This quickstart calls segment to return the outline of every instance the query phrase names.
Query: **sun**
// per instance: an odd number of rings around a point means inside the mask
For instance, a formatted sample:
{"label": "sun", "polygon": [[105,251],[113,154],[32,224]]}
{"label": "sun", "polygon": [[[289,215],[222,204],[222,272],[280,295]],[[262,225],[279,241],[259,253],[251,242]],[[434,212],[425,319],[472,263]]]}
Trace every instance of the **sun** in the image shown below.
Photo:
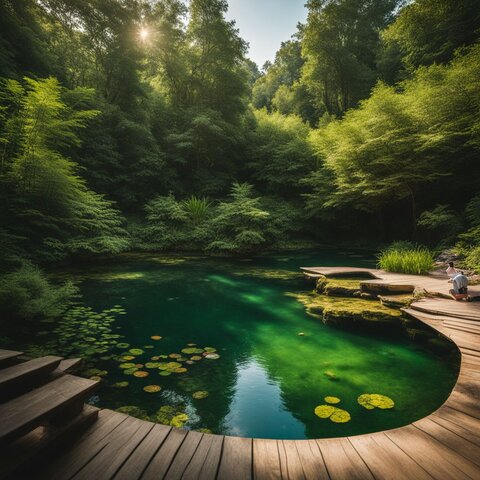
{"label": "sun", "polygon": [[140,40],[145,41],[147,40],[150,34],[149,30],[145,27],[143,27],[139,30],[139,34]]}

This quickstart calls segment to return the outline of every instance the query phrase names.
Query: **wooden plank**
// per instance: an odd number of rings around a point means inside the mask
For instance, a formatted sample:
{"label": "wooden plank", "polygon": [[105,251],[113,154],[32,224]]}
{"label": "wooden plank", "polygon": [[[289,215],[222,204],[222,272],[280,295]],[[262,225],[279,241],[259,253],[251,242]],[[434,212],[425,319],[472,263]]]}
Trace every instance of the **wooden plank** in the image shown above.
{"label": "wooden plank", "polygon": [[0,370],[0,398],[4,398],[8,394],[9,389],[18,387],[19,383],[28,388],[30,380],[49,373],[55,369],[60,364],[62,357],[50,356],[43,357],[31,360],[8,367],[4,368]]}
{"label": "wooden plank", "polygon": [[39,427],[34,431],[24,436],[3,450],[0,459],[0,479],[11,477],[15,473],[15,478],[27,478],[27,476],[22,474],[22,468],[29,465],[38,465],[46,456],[51,454],[52,450],[61,447],[63,443],[71,440],[72,435],[76,435],[82,430],[88,426],[97,419],[99,410],[97,408],[87,405],[80,414],[65,424],[55,429],[47,429],[44,427]]}
{"label": "wooden plank", "polygon": [[410,425],[396,430],[386,431],[385,434],[411,458],[421,465],[435,478],[446,480],[470,480],[470,472],[478,472],[478,467],[437,442],[431,437],[420,431],[415,427]]}
{"label": "wooden plank", "polygon": [[[438,442],[448,447],[450,452],[456,452],[464,458],[475,464],[473,468],[480,473],[480,446],[458,435],[447,428],[438,424],[428,418],[414,423],[415,427],[436,440]],[[464,470],[468,474],[470,475],[469,471]]]}
{"label": "wooden plank", "polygon": [[142,480],[156,480],[164,477],[182,444],[185,439],[188,432],[182,429],[173,428],[145,470],[142,476]]}
{"label": "wooden plank", "polygon": [[279,453],[280,465],[280,469],[282,473],[282,479],[292,479],[305,480],[306,478],[303,469],[301,460],[294,440],[279,440],[277,443]]}
{"label": "wooden plank", "polygon": [[[428,418],[437,423],[450,429],[459,435],[471,441],[475,444],[480,446],[480,420],[446,406],[442,406],[438,411],[426,418]],[[448,426],[444,423],[448,421]]]}
{"label": "wooden plank", "polygon": [[217,479],[220,480],[247,480],[252,478],[253,466],[253,460],[252,456],[253,450],[252,439],[247,438],[233,437],[228,436],[224,438],[223,448]]}
{"label": "wooden plank", "polygon": [[108,410],[100,410],[97,422],[78,439],[77,442],[66,451],[62,451],[56,459],[49,461],[41,473],[37,475],[40,480],[62,480],[69,479],[74,475],[96,455],[106,444],[108,435],[113,432],[125,421],[129,418],[129,416]]}
{"label": "wooden plank", "polygon": [[188,465],[195,453],[202,438],[203,434],[195,431],[190,431],[182,443],[169,468],[165,477],[166,480],[174,480],[182,478],[183,475]]}
{"label": "wooden plank", "polygon": [[140,420],[133,417],[128,417],[115,431],[109,434],[105,439],[107,443],[103,449],[89,462],[78,472],[71,478],[75,480],[111,479],[139,444],[153,428],[153,423]]}
{"label": "wooden plank", "polygon": [[221,456],[224,437],[219,435],[204,434],[195,452],[182,477],[182,479],[189,480],[207,480],[216,478]]}
{"label": "wooden plank", "polygon": [[303,470],[305,478],[308,480],[328,480],[329,476],[327,470],[322,453],[315,440],[298,440],[300,441],[295,441],[295,443]]}
{"label": "wooden plank", "polygon": [[25,394],[4,404],[0,405],[0,418],[2,418],[0,425],[0,444],[4,444],[27,433],[38,426],[44,421],[52,416],[66,406],[71,403],[85,397],[91,393],[98,383],[94,381],[68,375],[64,375],[49,383],[39,388]]}
{"label": "wooden plank", "polygon": [[22,353],[24,352],[6,350],[0,349],[0,368],[4,366],[4,365],[8,365],[12,360],[24,354]]}
{"label": "wooden plank", "polygon": [[395,480],[409,480],[432,479],[433,477],[417,463],[406,454],[383,433],[378,434],[366,435],[353,437],[349,437],[351,443],[368,467],[375,478],[383,478],[388,479],[392,478],[393,471]]}
{"label": "wooden plank", "polygon": [[147,435],[114,476],[115,480],[137,480],[141,477],[151,460],[167,437],[171,430],[171,427],[163,425],[156,424],[148,433]]}
{"label": "wooden plank", "polygon": [[282,474],[278,445],[278,440],[253,439],[253,466],[254,478],[259,480],[268,479],[276,479],[281,478]]}
{"label": "wooden plank", "polygon": [[341,480],[345,479],[352,480],[375,480],[366,464],[347,438],[335,438],[331,439],[321,439],[316,441],[323,455],[323,458],[331,480]]}
{"label": "wooden plank", "polygon": [[64,372],[68,372],[73,369],[79,366],[83,363],[83,359],[81,358],[74,358],[72,359],[65,359],[61,361],[58,370]]}

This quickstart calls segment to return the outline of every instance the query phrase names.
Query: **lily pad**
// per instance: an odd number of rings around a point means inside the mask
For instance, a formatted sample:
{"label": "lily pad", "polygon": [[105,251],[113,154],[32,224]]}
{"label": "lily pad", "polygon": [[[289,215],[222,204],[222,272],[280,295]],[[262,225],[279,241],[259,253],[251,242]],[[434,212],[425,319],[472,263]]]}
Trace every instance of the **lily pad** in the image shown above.
{"label": "lily pad", "polygon": [[139,371],[136,371],[132,374],[136,377],[143,378],[149,376],[149,372],[138,370]]}
{"label": "lily pad", "polygon": [[395,404],[394,402],[390,397],[379,394],[363,394],[358,397],[357,401],[360,405],[369,410],[372,410],[376,408],[383,409],[389,409],[394,408]]}
{"label": "lily pad", "polygon": [[131,367],[133,368],[130,368],[123,370],[123,373],[126,375],[133,375],[138,369],[135,367]]}
{"label": "lily pad", "polygon": [[126,361],[130,361],[135,359],[136,357],[132,355],[124,355],[126,356],[122,356],[121,358]]}
{"label": "lily pad", "polygon": [[167,370],[161,370],[160,372],[159,370],[159,375],[162,376],[170,376],[172,372]]}
{"label": "lily pad", "polygon": [[202,428],[196,431],[198,431],[198,432],[206,434],[211,434],[213,433],[212,430],[211,430],[207,428]]}
{"label": "lily pad", "polygon": [[331,405],[320,405],[315,408],[314,412],[319,418],[328,419],[335,423],[345,423],[351,420],[350,414],[345,410],[335,407]]}
{"label": "lily pad", "polygon": [[193,398],[198,400],[206,398],[209,394],[209,392],[207,391],[197,391],[192,394],[192,396]]}
{"label": "lily pad", "polygon": [[195,355],[191,357],[190,360],[194,361],[198,361],[202,360],[203,357],[201,356]]}
{"label": "lily pad", "polygon": [[182,427],[187,420],[188,422],[188,416],[183,410],[183,408],[167,405],[160,407],[156,414],[156,418],[157,422],[167,425],[174,426],[178,428]]}
{"label": "lily pad", "polygon": [[175,353],[171,353],[173,354],[169,354],[168,357],[174,359],[181,358],[182,356],[181,354]]}
{"label": "lily pad", "polygon": [[120,381],[122,382],[118,382],[114,384],[113,383],[113,387],[120,388],[124,388],[128,387],[129,383],[128,381]]}
{"label": "lily pad", "polygon": [[160,360],[161,357],[159,356],[154,356],[150,358],[152,359],[150,360],[156,361]]}
{"label": "lily pad", "polygon": [[187,372],[187,368],[181,367],[171,370],[175,373],[183,373]]}
{"label": "lily pad", "polygon": [[351,415],[346,411],[342,409],[336,408],[335,409],[335,410],[331,416],[330,415],[330,420],[335,423],[345,423],[350,421],[351,419]]}
{"label": "lily pad", "polygon": [[161,387],[157,385],[148,385],[143,388],[144,391],[148,393],[155,393],[161,391]]}
{"label": "lily pad", "polygon": [[204,349],[193,347],[189,347],[181,350],[182,353],[189,355],[203,353],[204,351]]}
{"label": "lily pad", "polygon": [[136,348],[132,348],[134,349],[130,349],[129,352],[133,355],[142,355],[144,352],[144,350]]}
{"label": "lily pad", "polygon": [[325,402],[331,404],[337,404],[341,402],[340,398],[333,396],[326,396],[324,399]]}
{"label": "lily pad", "polygon": [[155,369],[159,368],[159,362],[146,362],[145,365],[145,367],[151,369]]}
{"label": "lily pad", "polygon": [[136,364],[132,363],[123,363],[119,365],[119,368],[124,369],[130,369],[136,367]]}
{"label": "lily pad", "polygon": [[122,349],[126,349],[130,347],[130,344],[126,343],[118,343],[117,342],[116,347]]}
{"label": "lily pad", "polygon": [[136,406],[124,406],[119,408],[115,411],[122,413],[138,418],[144,420],[149,420],[148,414],[143,410]]}
{"label": "lily pad", "polygon": [[102,380],[102,377],[98,376],[92,376],[91,375],[90,380],[97,381],[97,382]]}
{"label": "lily pad", "polygon": [[328,418],[334,413],[335,409],[336,408],[330,405],[320,405],[315,408],[314,413],[320,418],[324,418],[324,419]]}
{"label": "lily pad", "polygon": [[211,360],[216,360],[220,358],[220,355],[216,353],[207,353],[209,354],[205,355],[205,358]]}
{"label": "lily pad", "polygon": [[161,340],[162,338],[162,337],[158,335],[154,335],[150,337],[153,340]]}
{"label": "lily pad", "polygon": [[181,414],[174,416],[170,424],[174,427],[176,428],[180,428],[184,426],[184,425],[188,420],[189,418],[187,414],[183,413],[184,414]]}

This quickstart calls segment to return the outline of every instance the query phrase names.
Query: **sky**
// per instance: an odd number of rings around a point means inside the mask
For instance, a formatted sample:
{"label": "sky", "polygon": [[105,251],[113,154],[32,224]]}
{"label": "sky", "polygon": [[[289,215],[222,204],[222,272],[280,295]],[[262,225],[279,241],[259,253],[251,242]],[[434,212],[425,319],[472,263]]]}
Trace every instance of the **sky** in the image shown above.
{"label": "sky", "polygon": [[296,33],[296,26],[298,22],[306,21],[307,11],[305,7],[306,0],[228,0],[229,8],[227,15],[227,20],[235,20],[240,32],[241,37],[250,44],[249,57],[261,68],[267,60],[273,61],[282,41],[289,40],[292,34]]}

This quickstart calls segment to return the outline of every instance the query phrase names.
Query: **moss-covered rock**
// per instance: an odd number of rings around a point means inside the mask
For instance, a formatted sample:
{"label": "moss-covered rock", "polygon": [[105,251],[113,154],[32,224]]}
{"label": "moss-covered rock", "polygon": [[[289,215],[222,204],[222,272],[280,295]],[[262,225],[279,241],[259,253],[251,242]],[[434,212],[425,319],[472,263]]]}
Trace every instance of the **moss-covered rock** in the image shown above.
{"label": "moss-covered rock", "polygon": [[360,292],[360,283],[361,279],[355,278],[349,278],[329,277],[321,282],[317,279],[317,292],[322,293],[328,296],[353,297],[357,292]]}
{"label": "moss-covered rock", "polygon": [[320,295],[313,293],[287,293],[287,295],[295,298],[305,305],[308,313],[322,319],[324,323],[344,325],[359,324],[380,326],[378,325],[402,326],[401,320],[402,314],[401,310],[388,308],[379,302],[357,298],[345,298]]}
{"label": "moss-covered rock", "polygon": [[392,308],[403,308],[408,306],[414,300],[414,296],[411,294],[401,294],[397,295],[381,295],[378,297],[382,305]]}

